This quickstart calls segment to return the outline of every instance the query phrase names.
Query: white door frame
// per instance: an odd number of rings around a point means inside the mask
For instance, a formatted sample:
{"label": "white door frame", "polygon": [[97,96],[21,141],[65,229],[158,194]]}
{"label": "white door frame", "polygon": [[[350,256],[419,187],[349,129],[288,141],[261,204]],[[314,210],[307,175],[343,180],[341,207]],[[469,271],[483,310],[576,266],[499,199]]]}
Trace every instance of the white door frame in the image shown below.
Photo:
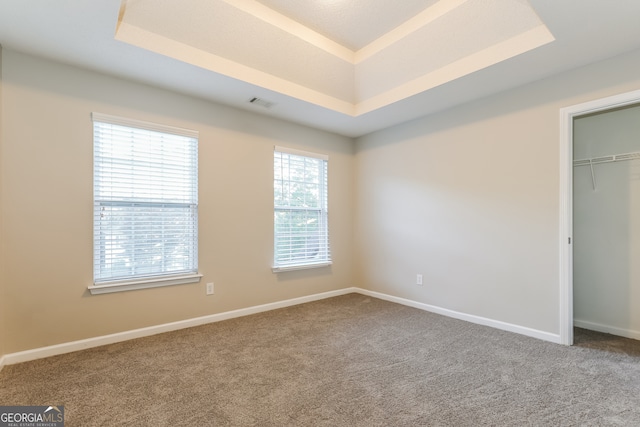
{"label": "white door frame", "polygon": [[567,345],[573,345],[573,209],[573,122],[576,117],[592,113],[599,112],[634,104],[640,103],[640,90],[638,90],[567,107],[560,109],[560,246],[560,343]]}

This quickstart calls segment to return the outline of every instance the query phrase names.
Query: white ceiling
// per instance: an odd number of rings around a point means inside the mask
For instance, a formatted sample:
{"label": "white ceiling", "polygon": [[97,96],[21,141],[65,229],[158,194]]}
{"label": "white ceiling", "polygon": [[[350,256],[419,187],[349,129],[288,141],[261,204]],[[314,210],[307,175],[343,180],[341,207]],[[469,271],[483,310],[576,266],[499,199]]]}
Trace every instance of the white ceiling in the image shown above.
{"label": "white ceiling", "polygon": [[[640,0],[421,0],[241,0],[37,0],[1,0],[0,5],[0,42],[2,46],[143,82],[244,109],[355,137],[589,63],[640,48]],[[275,104],[270,110],[247,102],[257,96]]]}
{"label": "white ceiling", "polygon": [[304,25],[353,51],[357,51],[436,3],[439,0],[404,0],[400,1],[384,0],[268,0],[256,0],[274,10]]}

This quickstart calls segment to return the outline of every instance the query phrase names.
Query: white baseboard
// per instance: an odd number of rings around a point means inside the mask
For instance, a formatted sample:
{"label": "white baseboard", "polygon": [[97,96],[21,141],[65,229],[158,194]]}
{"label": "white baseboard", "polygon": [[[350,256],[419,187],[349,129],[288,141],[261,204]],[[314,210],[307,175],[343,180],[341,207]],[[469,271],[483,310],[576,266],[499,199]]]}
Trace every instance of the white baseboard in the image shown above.
{"label": "white baseboard", "polygon": [[554,343],[561,344],[560,335],[546,332],[521,326],[478,316],[463,313],[435,306],[381,293],[357,288],[357,292],[362,294],[416,308],[426,311],[469,322],[498,329],[516,333]]}
{"label": "white baseboard", "polygon": [[633,339],[640,340],[640,331],[638,331],[610,326],[576,319],[573,320],[574,326],[586,329],[610,334],[614,335]]}
{"label": "white baseboard", "polygon": [[322,293],[261,305],[211,315],[164,324],[107,335],[50,346],[30,350],[7,354],[1,358],[2,364],[10,365],[95,347],[163,333],[244,316],[291,306],[357,292],[357,288],[346,288],[344,289]]}
{"label": "white baseboard", "polygon": [[357,293],[442,315],[470,322],[532,337],[556,343],[561,343],[559,335],[481,317],[458,312],[402,298],[354,287],[342,289],[256,306],[221,313],[128,331],[24,351],[3,355],[0,359],[0,371],[4,365],[10,365],[100,346],[187,328],[273,310],[352,293]]}

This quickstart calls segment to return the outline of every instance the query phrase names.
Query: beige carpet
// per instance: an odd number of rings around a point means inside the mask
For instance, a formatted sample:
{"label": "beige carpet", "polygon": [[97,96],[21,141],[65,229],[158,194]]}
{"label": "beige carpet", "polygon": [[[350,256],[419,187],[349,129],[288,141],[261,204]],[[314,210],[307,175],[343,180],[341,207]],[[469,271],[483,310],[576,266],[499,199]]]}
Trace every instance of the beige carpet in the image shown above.
{"label": "beige carpet", "polygon": [[638,342],[579,330],[574,347],[566,347],[433,314],[357,294],[352,294],[294,307],[7,367],[0,374],[0,405],[65,405],[66,426],[541,426],[573,426],[640,425],[640,354]]}

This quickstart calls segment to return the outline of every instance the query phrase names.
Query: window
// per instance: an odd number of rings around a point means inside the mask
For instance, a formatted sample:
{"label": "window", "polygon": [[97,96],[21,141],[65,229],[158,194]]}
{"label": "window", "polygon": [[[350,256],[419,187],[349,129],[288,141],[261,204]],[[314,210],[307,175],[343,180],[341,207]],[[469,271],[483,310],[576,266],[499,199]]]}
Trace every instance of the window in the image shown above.
{"label": "window", "polygon": [[319,267],[331,264],[328,233],[327,186],[327,156],[279,147],[275,147],[274,160],[274,272],[303,268]]}
{"label": "window", "polygon": [[197,164],[198,132],[93,113],[94,149],[94,285],[89,287],[93,294],[198,281],[198,199]]}

